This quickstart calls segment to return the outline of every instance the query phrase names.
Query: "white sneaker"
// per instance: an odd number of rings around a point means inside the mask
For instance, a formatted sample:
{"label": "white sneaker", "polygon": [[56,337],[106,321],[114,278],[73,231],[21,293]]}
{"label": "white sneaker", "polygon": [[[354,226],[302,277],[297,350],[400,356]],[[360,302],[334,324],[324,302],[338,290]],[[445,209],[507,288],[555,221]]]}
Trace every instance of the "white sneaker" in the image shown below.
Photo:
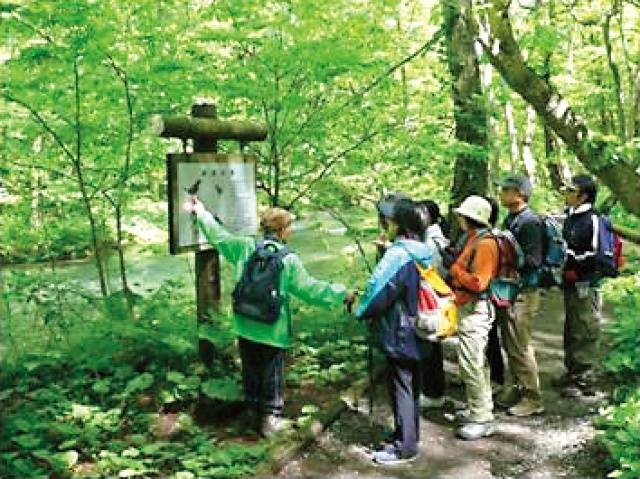
{"label": "white sneaker", "polygon": [[421,408],[428,409],[435,409],[443,407],[446,401],[445,396],[441,396],[437,398],[421,395],[419,403]]}

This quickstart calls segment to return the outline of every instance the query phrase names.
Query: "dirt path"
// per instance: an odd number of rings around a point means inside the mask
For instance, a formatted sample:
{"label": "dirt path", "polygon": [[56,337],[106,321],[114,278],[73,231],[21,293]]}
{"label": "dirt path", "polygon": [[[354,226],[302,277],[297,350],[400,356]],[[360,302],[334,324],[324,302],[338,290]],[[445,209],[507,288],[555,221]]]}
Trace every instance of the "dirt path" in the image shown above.
{"label": "dirt path", "polygon": [[563,398],[549,383],[563,372],[562,331],[563,323],[561,294],[554,291],[546,294],[534,328],[534,341],[540,368],[545,414],[530,418],[515,418],[498,411],[497,418],[498,425],[496,434],[490,438],[473,442],[458,441],[454,436],[454,426],[449,418],[462,397],[462,390],[458,380],[452,351],[447,351],[448,393],[452,399],[443,410],[425,413],[421,422],[421,441],[419,458],[409,465],[394,468],[375,466],[365,454],[366,446],[379,439],[391,422],[391,414],[384,385],[380,385],[376,394],[373,424],[363,411],[367,408],[363,403],[345,414],[324,433],[317,443],[301,457],[286,466],[279,477],[324,478],[440,478],[444,479],[525,478],[531,479],[552,478],[601,478],[606,476],[603,466],[603,452],[593,443],[594,431],[588,416],[600,406],[597,401],[585,402]]}

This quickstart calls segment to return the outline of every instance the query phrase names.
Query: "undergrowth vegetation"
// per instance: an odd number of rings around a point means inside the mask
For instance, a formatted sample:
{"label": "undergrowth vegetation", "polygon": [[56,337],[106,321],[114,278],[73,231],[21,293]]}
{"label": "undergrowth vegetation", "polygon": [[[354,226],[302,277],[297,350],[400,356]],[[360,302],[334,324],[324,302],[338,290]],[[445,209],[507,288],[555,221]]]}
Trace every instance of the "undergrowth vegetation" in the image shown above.
{"label": "undergrowth vegetation", "polygon": [[604,360],[604,367],[616,386],[613,392],[611,405],[601,409],[595,425],[599,428],[599,438],[606,446],[611,456],[613,470],[608,477],[630,479],[640,478],[640,385],[638,381],[640,374],[640,330],[639,326],[640,298],[640,277],[637,273],[632,276],[621,277],[608,283],[605,287],[605,298],[614,305],[614,318],[605,331],[608,350]]}
{"label": "undergrowth vegetation", "polygon": [[[223,310],[202,334],[214,343],[216,353],[213,363],[207,367],[198,359],[197,348],[198,331],[192,285],[181,278],[167,281],[136,296],[134,320],[128,315],[126,299],[118,292],[103,300],[81,281],[71,281],[65,272],[45,273],[41,270],[17,269],[6,273],[3,303],[6,308],[3,365],[0,375],[0,477],[173,477],[183,479],[197,477],[227,478],[250,476],[258,465],[269,459],[270,442],[258,438],[249,419],[244,416],[238,357],[229,315],[228,294],[230,270],[223,266]],[[297,342],[288,355],[286,414],[303,426],[343,389],[365,374],[366,328],[342,313],[318,310],[293,302]],[[310,270],[321,277],[337,279],[350,267],[353,281],[362,274],[354,265],[355,258],[329,253],[345,245],[345,237],[330,237],[310,246],[300,232],[300,249],[309,257]]]}

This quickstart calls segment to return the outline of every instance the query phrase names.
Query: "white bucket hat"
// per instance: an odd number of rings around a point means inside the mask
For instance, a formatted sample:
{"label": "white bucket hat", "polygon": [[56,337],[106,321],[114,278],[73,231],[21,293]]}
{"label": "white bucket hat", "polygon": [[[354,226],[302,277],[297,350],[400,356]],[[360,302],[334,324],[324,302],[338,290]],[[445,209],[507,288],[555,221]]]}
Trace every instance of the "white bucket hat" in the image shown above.
{"label": "white bucket hat", "polygon": [[480,223],[486,226],[489,226],[489,220],[491,213],[491,205],[487,200],[479,196],[471,195],[464,199],[458,208],[454,208],[454,212],[460,215],[467,217]]}

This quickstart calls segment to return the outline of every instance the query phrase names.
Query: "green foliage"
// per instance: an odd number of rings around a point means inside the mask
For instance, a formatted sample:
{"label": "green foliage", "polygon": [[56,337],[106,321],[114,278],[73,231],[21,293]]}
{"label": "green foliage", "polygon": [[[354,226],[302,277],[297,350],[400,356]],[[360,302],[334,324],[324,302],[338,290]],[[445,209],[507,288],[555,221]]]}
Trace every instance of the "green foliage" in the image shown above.
{"label": "green foliage", "polygon": [[231,402],[234,401],[240,401],[243,399],[242,388],[236,381],[228,379],[210,379],[202,384],[201,390],[203,394],[212,399]]}
{"label": "green foliage", "polygon": [[640,388],[636,387],[635,392],[629,395],[622,403],[601,409],[600,416],[596,422],[599,431],[599,437],[607,447],[615,463],[616,469],[607,477],[625,479],[634,479],[640,476],[640,450],[638,446],[640,442]]}
{"label": "green foliage", "polygon": [[640,358],[637,353],[640,349],[640,332],[638,328],[638,318],[637,314],[640,309],[640,285],[637,277],[622,278],[614,282],[610,282],[605,289],[606,297],[615,304],[614,316],[615,320],[607,327],[605,332],[610,343],[610,350],[604,363],[606,369],[616,375],[617,379],[626,382],[635,381],[640,374]]}
{"label": "green foliage", "polygon": [[[211,371],[195,361],[194,337],[184,323],[193,321],[192,312],[185,316],[185,303],[179,300],[182,294],[174,282],[164,285],[144,301],[141,316],[136,324],[117,320],[112,330],[113,320],[84,318],[86,323],[71,322],[87,348],[78,350],[73,342],[67,352],[59,345],[47,355],[22,355],[16,363],[2,369],[0,404],[3,427],[0,433],[1,477],[39,477],[46,475],[65,477],[85,471],[101,476],[143,477],[181,473],[181,477],[237,477],[250,475],[255,465],[265,457],[265,445],[246,446],[223,443],[194,423],[190,414],[202,390],[225,402],[240,398],[236,371],[226,363],[215,364]],[[184,411],[177,415],[175,435],[166,440],[157,436],[157,423],[161,414],[148,413],[155,408]],[[22,276],[21,280],[28,285],[30,278]],[[231,379],[219,379],[219,375],[228,375]],[[169,305],[167,296],[174,299]]]}
{"label": "green foliage", "polygon": [[[81,264],[57,273],[14,271],[5,276],[7,296],[11,299],[12,313],[9,324],[14,343],[8,342],[11,361],[4,361],[1,377],[0,409],[4,428],[0,435],[3,477],[66,476],[84,473],[100,476],[146,477],[154,475],[184,477],[249,477],[257,464],[267,459],[267,444],[260,442],[253,446],[237,445],[224,438],[248,433],[242,417],[224,412],[242,399],[234,340],[229,335],[229,324],[224,316],[212,324],[215,331],[227,331],[226,343],[219,339],[215,363],[208,369],[196,360],[195,310],[191,288],[176,279],[162,283],[137,299],[138,316],[134,323],[116,313],[119,309],[89,293],[78,274]],[[364,346],[361,325],[349,318],[336,316],[334,312],[318,311],[293,301],[300,343],[288,370],[298,374],[299,381],[286,383],[291,398],[301,404],[299,426],[311,423],[331,394],[364,374]],[[312,228],[298,232],[291,244],[304,257],[311,272],[325,278],[341,279],[348,267],[351,282],[360,282],[363,275],[361,261],[350,257],[350,266],[345,266],[345,256],[334,253],[350,243],[347,237],[330,234],[319,247],[311,241],[320,229],[336,225],[317,215]],[[201,426],[191,418],[204,398],[220,409],[225,425]],[[62,311],[50,343],[31,333],[48,309]],[[171,437],[158,436],[158,421],[175,413],[176,429]],[[144,276],[158,273],[140,265]],[[335,342],[336,335],[355,339]],[[357,216],[353,218],[359,225],[363,217]],[[49,293],[59,288],[61,295]],[[25,354],[25,343],[32,354]],[[230,279],[225,276],[224,284],[228,286]]]}
{"label": "green foliage", "polygon": [[299,344],[293,348],[292,356],[296,359],[294,363],[287,372],[287,382],[293,384],[309,383],[328,387],[347,386],[359,378],[364,376],[366,366],[365,355],[367,347],[365,340],[362,336],[355,336],[348,340],[344,339],[336,340],[330,329],[318,330],[312,338],[308,333],[299,334]]}
{"label": "green foliage", "polygon": [[640,388],[637,382],[640,372],[640,360],[637,355],[640,348],[640,332],[638,328],[638,312],[640,308],[640,278],[636,275],[607,282],[604,287],[605,297],[615,305],[613,322],[606,328],[606,337],[609,347],[604,363],[606,370],[612,374],[616,385],[614,393],[614,404],[600,410],[600,414],[596,421],[599,438],[606,446],[612,458],[614,470],[608,477],[631,479],[640,476],[640,451],[638,447],[640,440]]}

